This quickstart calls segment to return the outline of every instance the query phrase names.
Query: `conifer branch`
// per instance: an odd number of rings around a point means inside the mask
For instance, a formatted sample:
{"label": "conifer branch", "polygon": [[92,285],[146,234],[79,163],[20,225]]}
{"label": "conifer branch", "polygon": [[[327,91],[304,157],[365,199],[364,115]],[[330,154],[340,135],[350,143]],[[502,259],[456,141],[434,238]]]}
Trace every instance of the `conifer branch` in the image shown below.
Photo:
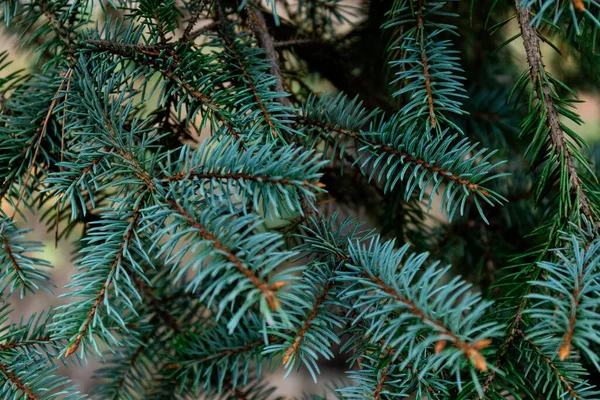
{"label": "conifer branch", "polygon": [[183,33],[182,38],[191,38],[190,34],[193,28],[199,20],[206,3],[204,0],[193,0],[191,6],[191,12],[186,26]]}
{"label": "conifer branch", "polygon": [[331,131],[337,132],[341,134],[352,138],[356,140],[360,143],[365,144],[375,150],[380,150],[391,155],[400,157],[403,161],[420,166],[436,174],[439,174],[444,180],[458,183],[466,188],[469,192],[478,192],[483,196],[489,198],[490,194],[487,190],[483,188],[478,184],[472,182],[468,179],[459,177],[451,171],[443,169],[439,166],[433,165],[422,159],[417,158],[406,152],[395,149],[383,143],[375,141],[357,131],[350,130],[338,127],[330,123],[309,119],[300,115],[298,118],[307,125],[316,127]]}
{"label": "conifer branch", "polygon": [[310,313],[306,318],[302,326],[295,336],[292,346],[288,348],[284,355],[282,360],[283,364],[287,364],[293,354],[297,354],[299,348],[304,340],[304,336],[308,330],[313,320],[317,315],[320,308],[327,297],[334,284],[332,280],[328,280],[325,285],[321,294],[316,300]]}
{"label": "conifer branch", "polygon": [[233,250],[227,248],[214,236],[210,233],[188,213],[174,200],[169,199],[165,201],[175,212],[185,218],[190,226],[196,229],[202,238],[213,243],[214,248],[220,252],[225,258],[235,266],[238,271],[251,281],[254,286],[263,294],[270,308],[275,311],[279,309],[279,302],[277,298],[276,291],[286,284],[280,281],[270,285],[259,277],[240,260]]}
{"label": "conifer branch", "polygon": [[[265,51],[267,57],[271,63],[271,74],[276,77],[275,91],[280,93],[285,94],[286,92],[283,86],[283,80],[279,65],[278,59],[273,40],[268,31],[265,19],[261,11],[257,8],[249,6],[246,6],[246,10],[250,18],[250,25],[260,45]],[[282,96],[277,99],[284,106],[291,106],[291,103],[287,97]]]}
{"label": "conifer branch", "polygon": [[420,56],[422,65],[424,80],[427,96],[427,101],[429,109],[429,117],[431,125],[434,129],[437,125],[436,112],[435,112],[431,79],[427,54],[425,44],[425,24],[423,18],[423,4],[422,0],[418,0],[416,4],[417,22],[417,33],[420,49]]}
{"label": "conifer branch", "polygon": [[162,60],[162,53],[156,49],[149,50],[143,46],[113,42],[106,40],[88,40],[84,43],[90,46],[96,51],[104,51],[130,59],[152,68],[157,72],[161,73],[164,77],[174,82],[186,91],[189,96],[198,100],[214,115],[217,120],[223,124],[231,135],[241,142],[241,133],[224,114],[224,111],[213,100],[206,96],[199,90],[195,88],[188,82],[171,71],[161,64]]}
{"label": "conifer branch", "polygon": [[4,362],[0,361],[0,370],[6,378],[20,390],[25,396],[29,400],[38,400],[39,396],[33,393],[33,391],[28,387],[25,384],[18,376],[14,374]]}
{"label": "conifer branch", "polygon": [[14,341],[0,344],[0,351],[12,350],[12,349],[24,347],[34,346],[42,344],[56,344],[60,342],[59,340],[53,339],[49,337],[44,337],[40,338],[32,338],[25,340]]}
{"label": "conifer branch", "polygon": [[564,389],[575,399],[579,399],[581,398],[574,390],[572,385],[565,377],[551,359],[546,356],[543,352],[537,345],[527,338],[525,334],[521,330],[517,329],[516,332],[529,347],[535,351],[538,355],[548,366],[551,369],[552,373],[556,375],[560,381]]}
{"label": "conifer branch", "polygon": [[487,371],[485,359],[479,351],[487,346],[492,342],[487,339],[480,340],[476,342],[464,342],[447,328],[444,324],[437,320],[427,316],[423,311],[419,309],[417,305],[405,297],[400,295],[397,291],[383,282],[380,277],[365,273],[364,278],[369,280],[383,291],[394,298],[400,303],[406,305],[410,312],[428,324],[433,326],[444,335],[450,337],[455,347],[462,351],[466,359],[471,360],[476,368],[483,372]]}
{"label": "conifer branch", "polygon": [[64,42],[66,46],[69,51],[71,50],[71,39],[69,35],[68,31],[61,23],[57,18],[55,14],[51,9],[52,1],[48,2],[47,0],[35,0],[40,7],[40,9],[45,17],[47,18],[50,25],[60,39]]}
{"label": "conifer branch", "polygon": [[549,137],[551,144],[558,154],[559,162],[565,162],[573,203],[577,202],[582,213],[586,218],[599,224],[595,214],[590,205],[575,164],[574,156],[568,144],[560,119],[560,115],[553,100],[552,91],[547,81],[543,76],[544,66],[536,27],[531,23],[531,10],[526,7],[522,7],[521,0],[515,0],[518,18],[529,68],[529,76],[539,101],[543,104],[546,120],[546,124],[549,129]]}
{"label": "conifer branch", "polygon": [[216,29],[220,27],[221,23],[220,21],[215,21],[201,28],[200,28],[195,31],[190,33],[189,38],[191,40],[195,39],[207,33],[208,32],[218,30]]}
{"label": "conifer branch", "polygon": [[236,43],[231,41],[229,37],[226,29],[218,29],[224,42],[234,57],[240,70],[245,78],[247,84],[252,92],[255,101],[262,113],[274,137],[279,137],[274,123],[266,107],[263,102],[255,85],[253,77],[248,72],[246,67],[242,61],[241,56],[236,46]]}
{"label": "conifer branch", "polygon": [[176,334],[182,334],[182,332],[177,321],[165,310],[161,304],[162,299],[155,296],[151,287],[143,280],[139,279],[133,275],[132,278],[141,291],[148,299],[152,308],[158,317],[163,320],[166,325]]}
{"label": "conifer branch", "polygon": [[41,128],[37,141],[30,166],[28,170],[23,183],[23,187],[14,206],[13,219],[17,213],[20,204],[26,191],[28,182],[35,167],[38,154],[41,147],[42,141],[46,133],[49,120],[59,99],[59,95],[65,85],[69,86],[73,70],[70,67],[64,75],[60,85],[54,97],[51,102]]}
{"label": "conifer branch", "polygon": [[135,368],[135,364],[137,363],[138,359],[146,348],[149,338],[147,335],[143,339],[141,344],[137,348],[129,359],[128,362],[128,369],[121,376],[117,382],[113,399],[118,400],[121,392],[131,370]]}
{"label": "conifer branch", "polygon": [[[97,313],[100,305],[104,299],[108,289],[113,284],[114,274],[110,273],[111,279],[107,279],[102,286],[102,287],[96,298],[93,302],[87,315],[86,318],[75,337],[65,352],[65,358],[68,358],[72,354],[77,351],[81,343]],[[140,202],[138,206],[134,209],[129,226],[122,236],[121,245],[118,251],[115,255],[112,263],[109,268],[112,273],[121,263],[125,255],[125,251],[128,244],[137,229],[141,216],[141,208],[144,202]]]}
{"label": "conifer branch", "polygon": [[232,180],[240,180],[261,183],[268,183],[289,186],[301,186],[317,190],[324,187],[322,183],[305,181],[297,182],[293,181],[289,178],[277,177],[259,174],[235,173],[205,172],[197,172],[193,169],[181,172],[161,179],[171,182],[181,181],[190,178],[203,179]]}
{"label": "conifer branch", "polygon": [[15,275],[20,283],[24,288],[30,288],[30,283],[22,277],[21,267],[17,261],[8,239],[3,232],[5,226],[4,222],[0,227],[0,235],[2,239],[2,243],[4,252],[6,253],[12,267],[14,269]]}
{"label": "conifer branch", "polygon": [[[559,349],[559,357],[561,361],[565,359],[571,354],[571,346],[577,321],[581,294],[584,288],[584,278],[588,272],[587,270],[591,260],[587,260],[582,266],[581,270],[577,278],[572,295],[573,303],[571,309],[571,313],[568,320],[568,327],[561,345]],[[587,242],[585,249],[584,254],[589,250],[591,243]]]}
{"label": "conifer branch", "polygon": [[381,398],[381,392],[383,391],[383,387],[389,370],[390,370],[392,362],[392,361],[391,357],[386,364],[385,368],[382,370],[378,378],[378,383],[375,389],[373,396],[373,400],[380,400]]}

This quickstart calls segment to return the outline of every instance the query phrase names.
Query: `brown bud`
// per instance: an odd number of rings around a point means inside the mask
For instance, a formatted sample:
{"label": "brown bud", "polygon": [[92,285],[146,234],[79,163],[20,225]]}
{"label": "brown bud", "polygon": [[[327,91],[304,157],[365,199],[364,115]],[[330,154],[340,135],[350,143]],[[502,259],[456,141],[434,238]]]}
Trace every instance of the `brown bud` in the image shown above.
{"label": "brown bud", "polygon": [[487,367],[485,359],[479,352],[475,351],[472,356],[471,359],[476,369],[480,371],[485,372],[487,371]]}
{"label": "brown bud", "polygon": [[489,346],[492,342],[492,340],[490,339],[481,339],[474,343],[473,343],[472,347],[477,350],[481,350]]}
{"label": "brown bud", "polygon": [[574,6],[576,10],[577,10],[581,12],[585,11],[585,8],[583,0],[572,0]]}
{"label": "brown bud", "polygon": [[438,354],[446,348],[447,342],[446,340],[438,340],[440,341],[436,342],[435,349],[435,354]]}
{"label": "brown bud", "polygon": [[272,290],[276,290],[280,289],[288,284],[288,282],[284,281],[278,281],[274,283],[270,286],[271,291]]}
{"label": "brown bud", "polygon": [[75,342],[70,346],[69,347],[65,353],[65,358],[67,358],[71,355],[76,352],[79,346],[79,342]]}
{"label": "brown bud", "polygon": [[571,348],[571,344],[569,343],[563,343],[560,348],[559,351],[559,356],[560,360],[563,360],[567,358],[570,354]]}

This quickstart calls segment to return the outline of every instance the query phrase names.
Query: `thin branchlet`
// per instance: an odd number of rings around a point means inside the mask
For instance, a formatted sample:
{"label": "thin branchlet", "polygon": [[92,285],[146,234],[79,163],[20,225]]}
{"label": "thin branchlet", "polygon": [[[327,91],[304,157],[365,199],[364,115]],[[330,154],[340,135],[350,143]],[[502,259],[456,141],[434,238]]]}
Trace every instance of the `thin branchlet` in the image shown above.
{"label": "thin branchlet", "polygon": [[437,121],[435,109],[431,78],[429,71],[429,63],[426,51],[425,38],[426,34],[425,32],[425,24],[423,16],[423,4],[422,0],[420,0],[416,3],[417,23],[417,34],[419,42],[420,52],[420,56],[423,72],[424,82],[427,95],[427,100],[429,111],[429,117],[431,126],[435,128],[437,125]]}
{"label": "thin branchlet", "polygon": [[480,350],[486,347],[490,344],[490,340],[484,339],[474,342],[466,342],[462,340],[448,329],[444,324],[428,316],[421,310],[417,306],[417,305],[399,293],[393,288],[385,284],[380,277],[375,276],[365,273],[363,277],[369,280],[383,291],[393,297],[397,301],[407,306],[409,311],[414,315],[418,317],[423,321],[433,326],[444,335],[450,337],[455,347],[462,351],[466,358],[472,361],[475,367],[481,371],[487,371],[487,366],[484,358],[480,352]]}
{"label": "thin branchlet", "polygon": [[255,101],[262,113],[270,129],[273,136],[277,138],[278,134],[274,122],[261,98],[254,82],[254,78],[249,74],[240,54],[235,42],[230,39],[228,34],[228,30],[226,29],[219,29],[218,31],[222,37],[223,41],[234,57],[238,66],[242,73],[246,81],[246,83],[252,92]]}
{"label": "thin branchlet", "polygon": [[186,91],[189,96],[200,101],[227,130],[230,134],[243,144],[240,130],[233,125],[229,118],[225,116],[225,111],[211,99],[189,83],[169,69],[162,59],[162,51],[144,46],[120,43],[104,40],[88,40],[84,43],[99,51],[106,51],[124,57],[131,59],[142,64],[150,67],[178,85]]}

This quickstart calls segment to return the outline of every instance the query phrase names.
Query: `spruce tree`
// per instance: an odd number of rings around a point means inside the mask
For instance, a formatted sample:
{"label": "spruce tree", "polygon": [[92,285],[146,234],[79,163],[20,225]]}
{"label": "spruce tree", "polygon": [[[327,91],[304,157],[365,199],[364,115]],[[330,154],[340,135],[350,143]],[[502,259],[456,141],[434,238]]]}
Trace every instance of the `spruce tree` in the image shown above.
{"label": "spruce tree", "polygon": [[[252,2],[223,0],[3,0],[4,31],[35,54],[31,71],[11,72],[6,52],[0,59],[0,161],[2,305],[0,309],[0,391],[3,399],[276,399],[266,377],[278,367],[293,375],[303,368],[317,381],[324,361],[335,359],[348,377],[325,394],[297,393],[297,399],[599,399],[600,391],[594,384],[600,375],[600,153],[578,135],[577,90],[600,88],[599,52],[600,4],[594,0],[440,1],[421,0],[367,1],[313,0]],[[39,256],[43,245],[27,239],[24,218],[40,218],[57,240],[73,242],[75,269],[60,306],[23,319],[11,317],[10,297],[26,303],[37,290],[53,291],[51,264]],[[92,357],[102,361],[93,393],[82,393],[58,367],[78,368]],[[550,65],[550,56],[560,64],[569,61],[575,73]]]}

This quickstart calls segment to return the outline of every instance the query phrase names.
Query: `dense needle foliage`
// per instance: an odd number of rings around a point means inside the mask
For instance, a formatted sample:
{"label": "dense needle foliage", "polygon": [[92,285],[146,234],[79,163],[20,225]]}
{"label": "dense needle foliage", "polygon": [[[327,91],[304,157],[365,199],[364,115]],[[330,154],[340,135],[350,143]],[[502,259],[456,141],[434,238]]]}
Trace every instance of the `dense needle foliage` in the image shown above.
{"label": "dense needle foliage", "polygon": [[[291,375],[305,369],[314,380],[321,380],[324,362],[347,370],[346,379],[328,383],[327,399],[540,399],[599,399],[600,366],[600,153],[578,135],[577,89],[600,89],[600,4],[593,0],[438,1],[420,0],[287,0],[260,2],[220,0],[3,0],[4,33],[34,53],[30,72],[14,71],[5,52],[0,59],[0,259],[2,303],[0,307],[0,392],[3,399],[278,399],[266,377],[279,367]],[[74,242],[76,267],[57,307],[19,321],[7,301],[33,302],[37,290],[53,292],[51,264],[42,257],[43,245],[30,240],[24,219],[39,218],[58,241]],[[92,357],[102,361],[92,393],[84,393],[64,376],[64,367],[78,368]],[[550,54],[562,64],[568,60],[577,73],[551,74]],[[296,398],[323,399],[322,394],[298,393]]]}

